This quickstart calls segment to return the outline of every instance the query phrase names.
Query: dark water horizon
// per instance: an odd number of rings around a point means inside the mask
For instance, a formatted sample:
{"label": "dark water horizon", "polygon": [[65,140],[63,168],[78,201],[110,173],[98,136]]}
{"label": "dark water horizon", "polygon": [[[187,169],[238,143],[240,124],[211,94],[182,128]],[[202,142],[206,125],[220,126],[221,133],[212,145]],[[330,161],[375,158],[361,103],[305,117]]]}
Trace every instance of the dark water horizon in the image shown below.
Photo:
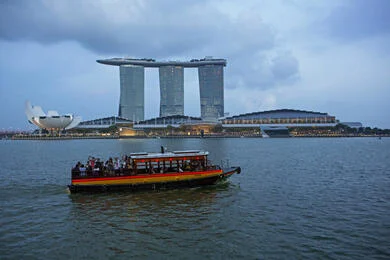
{"label": "dark water horizon", "polygon": [[[1,160],[0,174],[2,182],[0,193],[1,200],[0,259],[127,259],[131,258],[230,259],[390,259],[390,138],[306,138],[272,139],[247,138],[181,139],[64,140],[52,141],[16,141],[6,140],[0,142]],[[242,173],[231,177],[228,183],[214,186],[188,189],[129,193],[69,194],[67,187],[70,182],[70,169],[78,161],[86,161],[89,155],[105,159],[134,152],[159,152],[161,144],[171,150],[198,149],[210,151],[210,160],[242,166]]]}

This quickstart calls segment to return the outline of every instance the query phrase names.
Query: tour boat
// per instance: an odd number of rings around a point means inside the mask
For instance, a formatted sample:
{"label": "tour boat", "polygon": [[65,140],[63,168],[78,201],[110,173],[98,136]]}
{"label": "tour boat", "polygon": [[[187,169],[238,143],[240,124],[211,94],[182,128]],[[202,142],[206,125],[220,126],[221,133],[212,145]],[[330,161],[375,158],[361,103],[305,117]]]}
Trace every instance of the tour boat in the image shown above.
{"label": "tour boat", "polygon": [[71,193],[84,192],[128,190],[132,191],[137,190],[153,190],[186,187],[194,187],[206,185],[212,185],[225,180],[235,173],[239,174],[241,171],[241,167],[229,167],[223,168],[210,162],[207,157],[209,153],[207,151],[193,150],[166,152],[162,148],[160,153],[132,153],[128,156],[124,156],[123,160],[116,159],[111,158],[104,163],[97,159],[89,158],[86,167],[79,162],[72,170],[71,185],[68,186]]}

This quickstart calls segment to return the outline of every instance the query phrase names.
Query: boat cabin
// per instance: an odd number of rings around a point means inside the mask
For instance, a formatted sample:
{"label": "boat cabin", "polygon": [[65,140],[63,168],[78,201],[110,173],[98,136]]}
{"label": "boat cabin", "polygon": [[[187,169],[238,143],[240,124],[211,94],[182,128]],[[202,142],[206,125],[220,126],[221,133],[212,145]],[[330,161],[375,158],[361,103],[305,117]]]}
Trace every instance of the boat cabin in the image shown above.
{"label": "boat cabin", "polygon": [[146,153],[143,154],[137,153],[130,154],[130,158],[134,174],[157,173],[179,172],[186,171],[203,171],[207,169],[209,165],[207,159],[208,152],[203,152],[195,150],[189,151],[177,151],[165,153],[154,153],[150,154]]}
{"label": "boat cabin", "polygon": [[114,176],[142,175],[149,174],[161,174],[187,172],[197,172],[217,169],[217,166],[211,164],[207,158],[208,152],[197,150],[187,150],[185,151],[175,151],[171,152],[151,153],[144,152],[138,153],[132,153],[128,156],[124,156],[122,160],[117,159],[115,160],[110,159],[104,163],[97,159],[89,159],[86,167],[81,167],[82,165],[76,165],[72,170],[72,179],[84,178]]}

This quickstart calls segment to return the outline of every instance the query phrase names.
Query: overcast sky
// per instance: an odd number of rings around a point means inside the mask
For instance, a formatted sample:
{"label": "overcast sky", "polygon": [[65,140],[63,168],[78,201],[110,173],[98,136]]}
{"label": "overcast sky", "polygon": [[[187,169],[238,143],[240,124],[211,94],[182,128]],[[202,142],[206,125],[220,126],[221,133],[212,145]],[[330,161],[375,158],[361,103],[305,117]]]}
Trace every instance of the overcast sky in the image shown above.
{"label": "overcast sky", "polygon": [[[96,63],[96,59],[119,57],[152,58],[159,60],[187,60],[209,56],[228,59],[225,71],[225,111],[233,115],[251,112],[287,108],[329,113],[341,121],[359,121],[370,127],[390,128],[390,0],[258,0],[234,1],[200,0],[177,1],[171,0],[68,0],[0,0],[0,104],[1,112],[0,129],[35,129],[27,121],[24,111],[25,100],[30,100],[33,105],[40,105],[44,111],[57,110],[60,114],[73,113],[82,116],[84,120],[117,115],[119,100],[119,69],[115,66],[109,66]],[[159,109],[159,92],[158,69],[145,69],[145,118],[158,117]],[[199,86],[196,69],[185,69],[185,115],[200,116]]]}

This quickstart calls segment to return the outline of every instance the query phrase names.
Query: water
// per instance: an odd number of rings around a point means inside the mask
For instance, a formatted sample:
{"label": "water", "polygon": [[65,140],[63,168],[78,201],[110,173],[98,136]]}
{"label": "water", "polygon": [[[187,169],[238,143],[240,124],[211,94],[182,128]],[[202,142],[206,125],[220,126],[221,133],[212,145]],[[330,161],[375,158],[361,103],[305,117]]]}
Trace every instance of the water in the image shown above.
{"label": "water", "polygon": [[[132,258],[229,259],[389,259],[390,255],[390,139],[360,138],[309,139],[301,138],[279,139],[260,139],[241,138],[237,139],[157,139],[111,140],[33,141],[1,141],[0,236],[0,259],[128,259]],[[229,159],[230,165],[242,166],[242,174],[232,176],[228,183],[212,187],[151,192],[100,194],[91,195],[81,194],[70,195],[65,188],[70,182],[70,168],[79,160],[86,161],[89,154],[103,158],[138,151],[159,151],[162,144],[171,150],[194,149],[209,150],[211,159],[218,163],[223,159]]]}

